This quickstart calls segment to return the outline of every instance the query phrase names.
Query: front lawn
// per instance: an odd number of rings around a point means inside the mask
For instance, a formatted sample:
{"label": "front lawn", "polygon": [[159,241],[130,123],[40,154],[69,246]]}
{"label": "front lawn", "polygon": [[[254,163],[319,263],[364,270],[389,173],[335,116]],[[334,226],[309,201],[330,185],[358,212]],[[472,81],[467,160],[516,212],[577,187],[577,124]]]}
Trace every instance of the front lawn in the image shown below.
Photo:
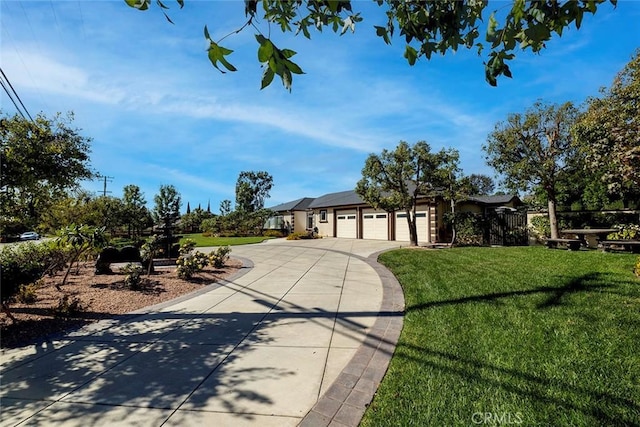
{"label": "front lawn", "polygon": [[196,247],[232,246],[239,245],[259,243],[271,238],[269,237],[260,236],[250,237],[206,237],[199,233],[192,234],[186,234],[181,238],[180,243],[181,243],[188,238],[194,240],[196,243]]}
{"label": "front lawn", "polygon": [[573,252],[532,247],[518,248],[459,248],[448,250],[398,250],[382,254],[379,260],[394,273],[403,287],[406,300],[404,327],[388,372],[362,422],[363,426],[521,425],[562,426],[640,425],[640,281],[632,272],[637,255],[604,253],[597,251]]}

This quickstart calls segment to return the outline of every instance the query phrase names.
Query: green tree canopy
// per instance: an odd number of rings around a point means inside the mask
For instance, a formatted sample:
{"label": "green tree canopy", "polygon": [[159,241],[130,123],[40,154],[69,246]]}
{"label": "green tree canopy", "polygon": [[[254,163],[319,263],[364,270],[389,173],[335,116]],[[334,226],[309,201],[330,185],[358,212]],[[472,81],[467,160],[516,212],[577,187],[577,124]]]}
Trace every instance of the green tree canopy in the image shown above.
{"label": "green tree canopy", "polygon": [[623,193],[640,187],[640,49],[635,52],[633,58],[615,78],[611,87],[602,89],[600,98],[596,97],[589,99],[587,108],[575,127],[575,133],[587,155],[588,173],[601,173],[604,181],[612,193]]}
{"label": "green tree canopy", "polygon": [[575,123],[579,112],[570,102],[560,105],[546,105],[539,101],[523,114],[518,113],[510,114],[505,122],[498,123],[493,131],[488,137],[488,143],[482,148],[486,151],[488,164],[504,177],[505,186],[511,190],[532,193],[540,190],[547,198],[552,238],[558,238],[558,231],[556,213],[557,200],[561,187],[570,175],[569,171],[580,154],[572,136],[571,129]]}
{"label": "green tree canopy", "polygon": [[236,185],[236,209],[237,211],[250,213],[264,208],[264,200],[269,197],[269,193],[273,185],[273,178],[267,171],[242,171],[239,175]]}
{"label": "green tree canopy", "polygon": [[162,225],[166,230],[170,230],[180,218],[181,197],[180,194],[173,185],[161,185],[158,194],[154,196],[155,205],[152,214],[154,220],[157,225]]}
{"label": "green tree canopy", "polygon": [[417,199],[421,196],[431,196],[442,190],[447,184],[449,177],[448,166],[452,163],[456,163],[458,153],[454,150],[442,150],[436,153],[432,153],[429,145],[422,140],[411,146],[402,140],[397,147],[392,151],[385,149],[379,154],[370,154],[366,160],[362,172],[363,178],[356,184],[356,192],[365,201],[375,208],[383,209],[387,211],[401,210],[406,211],[410,237],[410,244],[414,246],[418,244],[417,232],[415,219]]}
{"label": "green tree canopy", "polygon": [[152,225],[151,215],[146,205],[146,201],[144,195],[139,186],[131,184],[124,187],[123,190],[124,217],[124,223],[127,224],[129,237],[139,237],[141,234],[143,229]]}
{"label": "green tree canopy", "polygon": [[94,177],[89,165],[90,139],[79,134],[80,130],[71,128],[73,113],[63,116],[57,113],[52,119],[40,114],[32,121],[17,115],[10,117],[4,116],[0,111],[0,186],[0,203],[3,213],[11,212],[24,220],[26,226],[34,226],[38,224],[40,215],[48,208],[55,197],[78,186],[80,180]]}
{"label": "green tree canopy", "polygon": [[[385,43],[390,44],[398,37],[405,43],[404,56],[411,66],[420,58],[431,59],[432,55],[458,51],[460,47],[476,49],[480,55],[485,51],[485,79],[494,86],[499,76],[512,77],[507,61],[514,59],[516,49],[539,52],[554,35],[561,36],[565,29],[573,25],[579,29],[585,14],[594,14],[605,0],[514,0],[507,4],[499,2],[500,8],[487,11],[490,2],[483,0],[429,0],[425,1],[375,0],[385,24],[373,26],[373,30]],[[245,19],[238,24],[238,29],[231,34],[240,32],[250,27],[255,30],[258,47],[258,59],[263,69],[262,88],[269,86],[276,74],[290,91],[293,74],[303,74],[302,69],[290,59],[297,53],[289,49],[277,47],[271,36],[272,26],[280,28],[283,33],[301,34],[310,39],[313,31],[322,32],[326,27],[341,35],[354,30],[363,20],[362,14],[354,9],[359,6],[358,2],[347,0],[290,0],[245,0]],[[203,33],[209,46],[208,56],[214,67],[223,72],[237,70],[226,58],[234,52],[221,45],[223,39],[213,41],[206,25]],[[128,5],[139,10],[148,10],[153,0],[125,0]],[[170,22],[165,1],[155,0]],[[184,0],[176,0],[180,8],[184,6]],[[615,6],[618,0],[608,0]]]}

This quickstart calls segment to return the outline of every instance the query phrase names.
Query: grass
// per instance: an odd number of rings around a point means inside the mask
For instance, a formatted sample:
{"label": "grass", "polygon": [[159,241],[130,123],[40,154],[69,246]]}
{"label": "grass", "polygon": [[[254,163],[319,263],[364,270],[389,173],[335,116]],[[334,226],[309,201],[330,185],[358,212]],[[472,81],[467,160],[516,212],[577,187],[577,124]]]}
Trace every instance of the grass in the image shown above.
{"label": "grass", "polygon": [[434,251],[398,250],[382,254],[380,259],[396,276],[403,287],[406,300],[404,327],[387,374],[362,422],[361,426],[442,426],[487,424],[491,425],[508,424],[550,426],[640,425],[640,281],[632,272],[637,255],[604,253],[597,251],[572,252],[534,247],[518,248],[460,248]]}
{"label": "grass", "polygon": [[194,240],[196,243],[196,247],[229,246],[259,243],[271,238],[268,237],[261,236],[249,237],[206,237],[199,233],[192,234],[185,234],[180,241],[181,244],[187,238]]}

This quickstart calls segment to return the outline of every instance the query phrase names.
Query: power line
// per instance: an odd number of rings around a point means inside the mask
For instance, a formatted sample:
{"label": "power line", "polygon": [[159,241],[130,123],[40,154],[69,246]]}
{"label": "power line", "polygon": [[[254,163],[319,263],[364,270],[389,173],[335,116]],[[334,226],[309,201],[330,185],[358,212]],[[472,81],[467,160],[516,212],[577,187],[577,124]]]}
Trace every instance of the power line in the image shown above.
{"label": "power line", "polygon": [[111,191],[107,191],[107,182],[113,182],[114,177],[99,175],[97,175],[97,178],[103,179],[103,196],[106,197],[107,193],[111,193]]}
{"label": "power line", "polygon": [[32,122],[34,121],[21,99],[13,87],[11,83],[0,66],[0,72],[2,76],[0,79],[0,83],[2,83],[2,86],[5,91],[22,117],[26,119],[25,115],[20,109],[16,103],[13,97],[5,85],[5,81],[11,89],[11,90],[22,107],[22,108],[26,114]]}

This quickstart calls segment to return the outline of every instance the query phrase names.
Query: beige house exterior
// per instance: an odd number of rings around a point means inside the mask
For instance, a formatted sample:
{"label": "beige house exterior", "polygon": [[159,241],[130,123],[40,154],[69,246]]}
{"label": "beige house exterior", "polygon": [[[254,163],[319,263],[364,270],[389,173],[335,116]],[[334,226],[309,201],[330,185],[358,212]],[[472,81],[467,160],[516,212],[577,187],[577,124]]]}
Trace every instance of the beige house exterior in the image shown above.
{"label": "beige house exterior", "polygon": [[[379,209],[375,209],[362,200],[352,189],[344,192],[330,193],[314,199],[308,198],[299,199],[269,208],[278,213],[277,218],[282,218],[279,226],[270,228],[279,228],[287,232],[295,232],[316,231],[319,236],[326,237],[405,241],[409,242],[409,232],[406,212],[402,211],[387,212]],[[442,199],[424,198],[416,205],[416,219],[419,244],[440,243],[445,234],[443,215],[448,206]]]}
{"label": "beige house exterior", "polygon": [[[407,213],[403,211],[395,211],[389,212],[371,207],[353,190],[329,193],[317,198],[302,198],[269,208],[277,213],[273,228],[281,229],[286,233],[315,231],[320,237],[330,237],[401,241],[410,241]],[[450,242],[450,233],[447,229],[444,219],[445,213],[450,212],[450,203],[439,197],[435,198],[424,197],[419,200],[416,206],[416,222],[419,245]],[[490,210],[503,209],[514,209],[522,204],[517,196],[506,195],[504,196],[473,196],[457,204],[457,211],[464,212],[485,213]]]}

